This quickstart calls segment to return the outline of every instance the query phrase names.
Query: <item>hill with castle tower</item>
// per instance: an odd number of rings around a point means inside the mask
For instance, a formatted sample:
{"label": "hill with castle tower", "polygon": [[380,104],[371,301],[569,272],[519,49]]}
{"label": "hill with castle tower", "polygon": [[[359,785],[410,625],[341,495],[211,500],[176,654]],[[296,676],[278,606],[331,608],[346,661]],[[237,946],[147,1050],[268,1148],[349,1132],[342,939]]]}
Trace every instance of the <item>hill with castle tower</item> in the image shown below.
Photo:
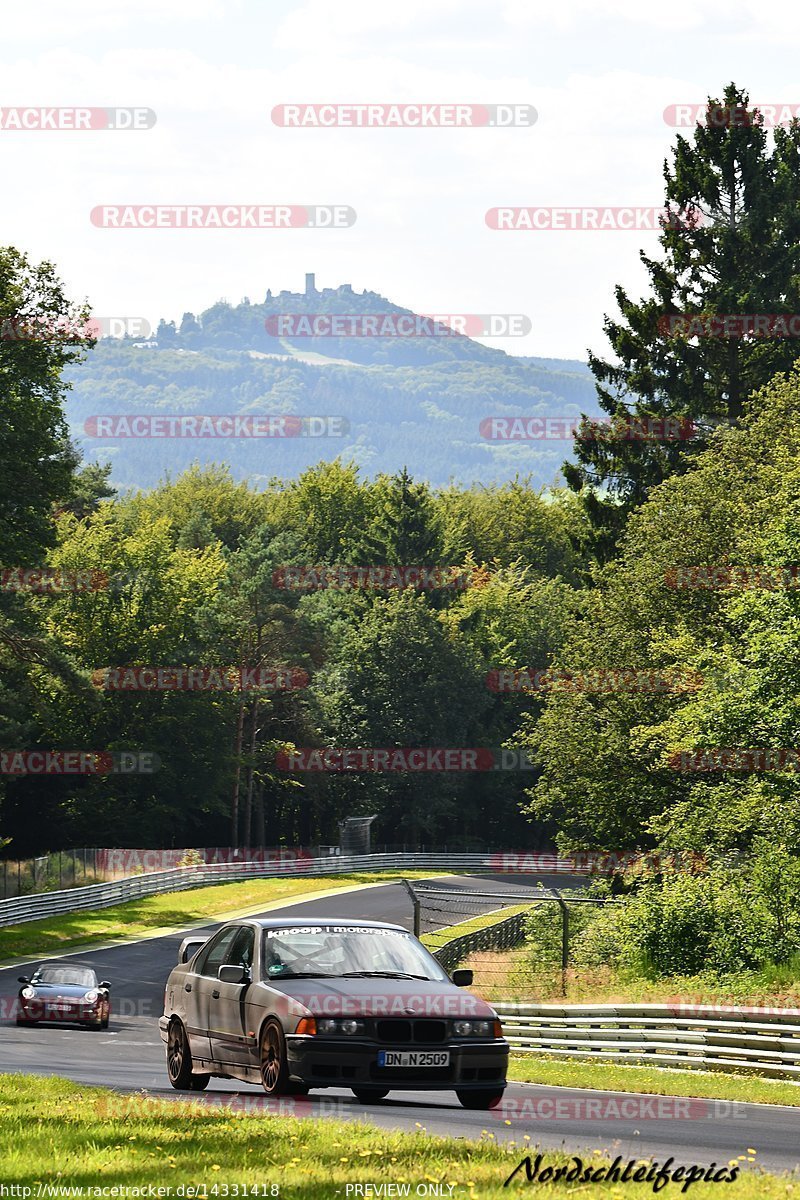
{"label": "hill with castle tower", "polygon": [[[235,476],[263,482],[276,475],[294,476],[313,463],[338,456],[358,462],[367,473],[392,473],[407,463],[416,476],[439,486],[452,478],[462,483],[503,481],[520,472],[544,487],[552,483],[571,446],[571,441],[489,442],[481,433],[481,420],[496,415],[569,418],[598,412],[592,378],[584,362],[512,356],[515,337],[503,338],[504,350],[488,346],[458,331],[458,319],[414,314],[372,291],[356,292],[349,283],[317,290],[315,275],[307,273],[303,292],[268,290],[262,302],[216,303],[200,314],[185,313],[180,321],[161,321],[150,338],[101,338],[83,363],[70,369],[67,415],[71,431],[88,461],[112,462],[112,479],[118,487],[151,487],[168,471],[172,476],[193,462],[229,462]],[[211,440],[95,437],[89,417],[104,414],[281,414],[299,417],[322,414],[341,418],[336,437],[267,439],[217,438]]]}

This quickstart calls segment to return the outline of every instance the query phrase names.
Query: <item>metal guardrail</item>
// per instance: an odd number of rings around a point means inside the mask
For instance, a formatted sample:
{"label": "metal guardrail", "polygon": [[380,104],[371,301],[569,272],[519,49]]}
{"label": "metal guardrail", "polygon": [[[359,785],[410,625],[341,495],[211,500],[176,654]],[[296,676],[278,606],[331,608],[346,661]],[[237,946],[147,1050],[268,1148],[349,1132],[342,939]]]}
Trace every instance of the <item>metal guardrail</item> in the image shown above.
{"label": "metal guardrail", "polygon": [[549,1058],[620,1062],[628,1064],[729,1071],[748,1071],[764,1075],[800,1078],[800,1010],[766,1010],[685,1004],[665,1005],[649,1004],[635,1005],[561,1006],[500,1002],[493,1004],[514,1053],[535,1054]]}
{"label": "metal guardrail", "polygon": [[519,944],[524,936],[524,923],[528,914],[527,910],[475,930],[463,935],[452,938],[436,949],[429,947],[430,951],[445,970],[451,971],[472,952],[487,949],[497,950],[511,948]]}
{"label": "metal guardrail", "polygon": [[[327,856],[319,858],[265,863],[225,863],[196,865],[132,876],[114,881],[65,890],[12,898],[0,902],[0,926],[14,925],[63,913],[108,907],[147,896],[251,878],[267,878],[296,875],[323,876],[365,871],[452,870],[496,870],[497,855],[493,854],[386,853],[354,856]],[[571,860],[560,860],[553,856],[542,856],[542,871],[576,872]]]}

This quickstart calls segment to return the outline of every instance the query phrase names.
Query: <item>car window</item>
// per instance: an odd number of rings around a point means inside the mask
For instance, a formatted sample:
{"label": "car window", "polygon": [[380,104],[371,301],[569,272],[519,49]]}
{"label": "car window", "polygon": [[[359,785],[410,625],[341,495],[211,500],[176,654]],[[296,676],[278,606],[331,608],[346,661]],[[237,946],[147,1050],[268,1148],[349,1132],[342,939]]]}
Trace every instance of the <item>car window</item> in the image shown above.
{"label": "car window", "polygon": [[239,929],[237,935],[232,942],[224,960],[226,964],[241,966],[251,970],[253,961],[255,936],[253,928],[245,926]]}
{"label": "car window", "polygon": [[407,932],[388,929],[329,924],[331,925],[282,927],[264,930],[263,953],[264,977],[271,979],[296,974],[313,973],[333,976],[351,973],[364,974],[386,972],[405,974],[428,979],[447,979],[447,974],[418,941]]}
{"label": "car window", "polygon": [[93,970],[59,966],[42,966],[35,973],[32,979],[33,984],[73,986],[92,988],[97,986],[97,979]]}
{"label": "car window", "polygon": [[231,926],[222,930],[210,941],[205,949],[201,951],[193,969],[197,973],[204,975],[216,977],[219,966],[223,964],[234,940],[240,932],[240,926]]}

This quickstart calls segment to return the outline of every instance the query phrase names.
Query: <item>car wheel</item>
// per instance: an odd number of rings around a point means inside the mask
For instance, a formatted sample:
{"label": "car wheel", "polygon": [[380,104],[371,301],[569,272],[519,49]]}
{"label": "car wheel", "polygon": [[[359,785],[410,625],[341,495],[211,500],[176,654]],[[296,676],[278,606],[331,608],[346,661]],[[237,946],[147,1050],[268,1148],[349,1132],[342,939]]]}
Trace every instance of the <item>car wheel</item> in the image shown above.
{"label": "car wheel", "polygon": [[388,1094],[390,1089],[386,1088],[363,1086],[351,1088],[357,1100],[362,1103],[370,1103],[379,1101],[385,1098]]}
{"label": "car wheel", "polygon": [[178,1090],[203,1090],[208,1084],[210,1076],[206,1074],[194,1074],[192,1070],[192,1059],[187,1035],[184,1027],[179,1020],[175,1019],[169,1025],[167,1047],[167,1062],[168,1074],[172,1087]]}
{"label": "car wheel", "polygon": [[488,1110],[496,1107],[502,1099],[504,1092],[495,1090],[462,1090],[456,1089],[456,1094],[461,1105],[467,1109]]}
{"label": "car wheel", "polygon": [[276,1020],[270,1019],[262,1032],[260,1057],[261,1069],[261,1080],[266,1095],[279,1096],[287,1093],[293,1085],[289,1085],[286,1057],[286,1045],[282,1028]]}
{"label": "car wheel", "polygon": [[16,1016],[16,1026],[33,1026],[39,1023],[35,1020],[29,1019],[24,1017]]}

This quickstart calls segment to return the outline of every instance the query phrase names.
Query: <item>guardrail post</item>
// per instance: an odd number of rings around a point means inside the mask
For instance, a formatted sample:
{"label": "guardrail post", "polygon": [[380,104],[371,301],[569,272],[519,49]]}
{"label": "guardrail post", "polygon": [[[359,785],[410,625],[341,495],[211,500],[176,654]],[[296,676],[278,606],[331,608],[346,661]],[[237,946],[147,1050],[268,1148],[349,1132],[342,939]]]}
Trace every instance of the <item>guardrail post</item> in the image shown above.
{"label": "guardrail post", "polygon": [[560,892],[556,889],[549,889],[551,893],[557,900],[561,910],[562,920],[561,970],[562,982],[561,990],[562,996],[566,996],[567,992],[566,983],[566,974],[568,966],[569,954],[569,914],[567,905]]}
{"label": "guardrail post", "polygon": [[416,937],[420,937],[421,919],[421,907],[419,899],[410,882],[405,878],[400,881],[405,887],[408,892],[412,902],[413,908],[413,932]]}

